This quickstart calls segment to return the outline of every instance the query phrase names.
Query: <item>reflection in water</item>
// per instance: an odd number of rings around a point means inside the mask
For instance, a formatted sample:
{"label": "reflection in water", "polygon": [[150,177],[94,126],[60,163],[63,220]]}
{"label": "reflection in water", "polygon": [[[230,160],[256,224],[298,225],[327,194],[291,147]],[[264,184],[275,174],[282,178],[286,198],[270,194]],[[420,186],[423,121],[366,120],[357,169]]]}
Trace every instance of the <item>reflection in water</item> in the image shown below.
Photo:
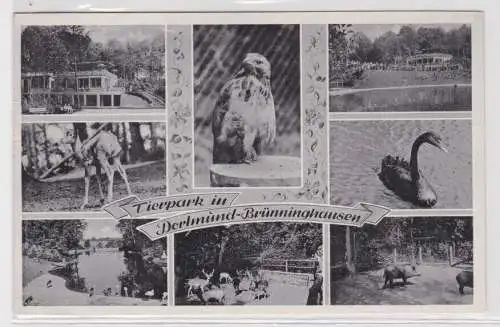
{"label": "reflection in water", "polygon": [[161,299],[162,294],[166,289],[167,280],[166,274],[160,266],[153,262],[152,255],[145,259],[142,254],[135,252],[121,252],[114,248],[105,248],[94,251],[86,251],[84,255],[80,255],[79,260],[79,275],[84,278],[88,289],[93,288],[97,294],[104,294],[104,290],[111,288],[111,295],[117,295],[135,297],[145,297],[145,293],[152,294],[151,290],[154,290],[154,295],[148,297]]}
{"label": "reflection in water", "polygon": [[407,88],[397,89],[363,91],[347,94],[330,96],[330,111],[339,112],[372,112],[395,111],[470,111],[472,107],[472,88],[469,86],[447,86],[425,87],[416,86]]}

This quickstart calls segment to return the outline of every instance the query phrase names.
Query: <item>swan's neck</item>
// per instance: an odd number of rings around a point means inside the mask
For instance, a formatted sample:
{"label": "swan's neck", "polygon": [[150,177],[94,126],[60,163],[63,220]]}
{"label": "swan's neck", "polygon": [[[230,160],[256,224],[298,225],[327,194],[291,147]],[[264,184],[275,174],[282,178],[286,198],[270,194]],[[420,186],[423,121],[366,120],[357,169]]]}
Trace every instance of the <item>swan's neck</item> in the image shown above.
{"label": "swan's neck", "polygon": [[420,147],[424,142],[422,139],[418,138],[416,139],[412,147],[410,161],[410,168],[411,178],[414,183],[420,179],[420,174],[418,166],[418,152]]}

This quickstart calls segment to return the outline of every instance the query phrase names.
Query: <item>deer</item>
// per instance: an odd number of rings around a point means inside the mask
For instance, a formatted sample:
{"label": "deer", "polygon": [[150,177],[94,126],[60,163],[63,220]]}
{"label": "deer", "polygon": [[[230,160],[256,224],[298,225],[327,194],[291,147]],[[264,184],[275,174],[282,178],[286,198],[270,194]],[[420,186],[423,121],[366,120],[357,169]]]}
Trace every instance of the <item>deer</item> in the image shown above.
{"label": "deer", "polygon": [[91,167],[94,166],[96,171],[95,175],[97,180],[101,206],[103,205],[105,201],[101,183],[101,168],[105,173],[108,181],[107,190],[107,201],[112,203],[113,195],[113,190],[114,174],[116,170],[124,181],[128,195],[132,194],[126,172],[121,163],[120,156],[122,149],[117,137],[111,131],[111,125],[106,123],[104,127],[99,123],[95,123],[90,126],[97,131],[77,152],[77,156],[83,165],[85,173],[84,180],[85,186],[83,202],[80,209],[83,209],[88,206],[88,196],[90,184],[91,172]]}
{"label": "deer", "polygon": [[189,279],[188,280],[186,284],[189,287],[187,297],[189,298],[191,295],[193,290],[197,290],[200,289],[203,295],[204,289],[209,283],[214,273],[214,269],[210,274],[207,274],[202,268],[202,273],[205,275],[206,279],[204,279],[197,277]]}
{"label": "deer", "polygon": [[225,272],[221,272],[219,275],[219,283],[222,284],[224,280],[224,283],[232,283],[233,281],[233,279],[229,273]]}

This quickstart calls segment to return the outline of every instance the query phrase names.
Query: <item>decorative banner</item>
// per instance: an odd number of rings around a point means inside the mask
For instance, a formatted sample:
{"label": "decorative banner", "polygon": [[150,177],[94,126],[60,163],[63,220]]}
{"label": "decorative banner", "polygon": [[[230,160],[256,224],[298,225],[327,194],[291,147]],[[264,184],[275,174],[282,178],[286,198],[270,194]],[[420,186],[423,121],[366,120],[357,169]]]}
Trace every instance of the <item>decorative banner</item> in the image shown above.
{"label": "decorative banner", "polygon": [[186,194],[174,196],[153,198],[146,200],[141,200],[136,196],[131,196],[112,202],[102,208],[118,220],[125,218],[135,218],[171,212],[188,211],[207,209],[226,208],[230,206],[239,195],[241,193],[201,193],[199,194]]}
{"label": "decorative banner", "polygon": [[246,223],[265,222],[278,222],[325,223],[360,227],[366,223],[375,225],[379,223],[381,219],[389,213],[390,209],[380,206],[362,203],[353,208],[337,206],[310,204],[282,204],[271,204],[256,204],[238,205],[227,208],[222,208],[211,210],[203,210],[185,213],[160,219],[137,227],[137,229],[145,234],[153,241],[165,237],[170,234],[209,227]]}

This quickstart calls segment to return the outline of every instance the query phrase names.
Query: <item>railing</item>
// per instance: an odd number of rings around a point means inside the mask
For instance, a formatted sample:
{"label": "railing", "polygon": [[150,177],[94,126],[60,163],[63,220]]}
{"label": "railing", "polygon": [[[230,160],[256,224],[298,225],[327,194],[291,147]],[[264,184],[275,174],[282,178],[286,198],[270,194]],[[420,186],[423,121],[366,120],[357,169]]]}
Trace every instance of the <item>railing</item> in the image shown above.
{"label": "railing", "polygon": [[262,269],[278,271],[290,272],[301,273],[312,273],[316,270],[319,265],[318,260],[312,259],[264,259],[262,262]]}

